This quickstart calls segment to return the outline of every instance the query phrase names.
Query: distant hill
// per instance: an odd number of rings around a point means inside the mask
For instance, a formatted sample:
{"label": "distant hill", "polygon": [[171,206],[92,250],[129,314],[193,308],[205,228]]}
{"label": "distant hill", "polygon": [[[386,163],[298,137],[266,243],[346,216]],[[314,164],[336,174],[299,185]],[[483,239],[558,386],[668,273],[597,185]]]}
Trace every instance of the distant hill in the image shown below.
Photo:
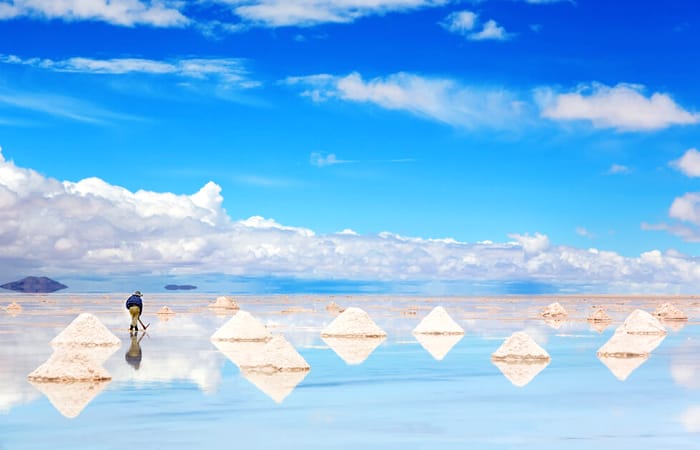
{"label": "distant hill", "polygon": [[69,287],[63,284],[46,277],[36,277],[30,276],[18,281],[15,281],[1,285],[0,288],[27,293],[50,293]]}
{"label": "distant hill", "polygon": [[177,285],[169,284],[164,287],[165,289],[170,290],[190,290],[197,289],[197,286],[191,285]]}

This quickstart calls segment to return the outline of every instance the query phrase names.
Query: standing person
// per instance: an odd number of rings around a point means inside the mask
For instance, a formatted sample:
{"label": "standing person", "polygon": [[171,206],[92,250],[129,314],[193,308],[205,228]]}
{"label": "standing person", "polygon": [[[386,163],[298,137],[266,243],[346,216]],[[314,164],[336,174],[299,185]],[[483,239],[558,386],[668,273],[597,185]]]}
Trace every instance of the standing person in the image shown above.
{"label": "standing person", "polygon": [[126,302],[126,307],[129,311],[131,318],[130,333],[132,330],[137,333],[138,327],[137,325],[141,315],[143,307],[142,299],[142,295],[140,291],[135,291],[134,294],[129,297]]}

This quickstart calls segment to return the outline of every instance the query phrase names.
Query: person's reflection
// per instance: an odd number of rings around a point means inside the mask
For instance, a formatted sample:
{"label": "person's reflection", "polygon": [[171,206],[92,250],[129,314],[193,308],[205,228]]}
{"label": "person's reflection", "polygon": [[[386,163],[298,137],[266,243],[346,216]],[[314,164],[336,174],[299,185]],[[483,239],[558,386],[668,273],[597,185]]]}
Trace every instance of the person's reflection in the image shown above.
{"label": "person's reflection", "polygon": [[128,364],[132,366],[135,370],[139,370],[142,357],[142,353],[140,345],[140,341],[142,340],[146,333],[142,333],[141,337],[139,339],[138,333],[130,334],[131,339],[131,343],[129,349],[125,355],[125,359]]}

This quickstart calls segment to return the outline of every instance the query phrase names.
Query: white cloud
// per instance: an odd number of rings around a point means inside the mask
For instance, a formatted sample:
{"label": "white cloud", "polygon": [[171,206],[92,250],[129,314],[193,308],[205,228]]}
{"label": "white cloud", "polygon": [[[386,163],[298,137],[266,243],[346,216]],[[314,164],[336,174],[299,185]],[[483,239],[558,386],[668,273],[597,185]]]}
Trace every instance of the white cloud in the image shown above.
{"label": "white cloud", "polygon": [[606,173],[608,175],[613,175],[626,174],[630,173],[631,169],[628,166],[620,164],[613,163]]}
{"label": "white cloud", "polygon": [[584,237],[593,238],[594,234],[584,227],[576,227],[575,232],[580,236]]}
{"label": "white cloud", "polygon": [[397,73],[384,78],[376,78],[366,81],[359,73],[355,72],[345,76],[337,76],[322,74],[300,77],[290,77],[285,81],[289,84],[307,87],[301,94],[318,102],[335,99],[359,103],[370,103],[386,109],[407,111],[415,115],[459,127],[471,128],[479,126],[498,127],[512,126],[515,120],[521,116],[523,105],[514,94],[504,89],[487,89],[479,87],[467,87],[451,79],[428,78],[408,73]]}
{"label": "white cloud", "polygon": [[188,25],[189,21],[177,8],[168,6],[169,2],[157,0],[92,0],[88,1],[82,0],[1,0],[0,5],[0,20],[4,20],[22,17],[28,17],[46,19],[59,19],[67,21],[101,21],[121,26],[147,25],[157,27],[175,27]]}
{"label": "white cloud", "polygon": [[293,1],[283,0],[216,0],[220,3],[230,5],[234,14],[249,23],[270,27],[293,26],[311,26],[323,23],[349,23],[366,16],[386,14],[392,12],[400,12],[446,4],[449,0],[297,0]]}
{"label": "white cloud", "polygon": [[52,71],[64,72],[100,74],[127,74],[172,75],[180,77],[200,80],[211,79],[226,85],[236,85],[240,87],[257,87],[259,83],[249,79],[247,71],[242,60],[233,58],[185,58],[169,60],[155,60],[139,58],[122,58],[100,59],[81,57],[74,57],[63,60],[56,60],[36,58],[23,59],[15,55],[0,55],[0,63],[24,65]]}
{"label": "white cloud", "polygon": [[470,11],[464,11],[454,12],[448,15],[440,24],[444,28],[453,33],[465,36],[467,39],[476,41],[489,40],[506,40],[513,36],[509,33],[503,27],[498,25],[496,21],[492,20],[488,20],[482,27],[480,31],[473,31],[478,23],[478,15]]}
{"label": "white cloud", "polygon": [[481,31],[474,33],[468,35],[468,39],[477,41],[488,40],[500,40],[498,41],[506,40],[512,37],[512,34],[507,32],[502,26],[498,25],[496,21],[492,20],[488,20],[484,25]]}
{"label": "white cloud", "polygon": [[669,95],[657,92],[648,97],[644,95],[642,85],[620,84],[612,87],[596,83],[581,86],[573,93],[559,93],[549,89],[537,90],[536,95],[542,108],[541,117],[557,120],[581,120],[590,121],[596,128],[613,128],[623,131],[648,131],[662,129],[675,125],[696,124],[700,119],[700,115],[683,109]]}
{"label": "white cloud", "polygon": [[690,177],[700,177],[700,152],[694,148],[690,148],[677,160],[672,161],[670,165]]}
{"label": "white cloud", "polygon": [[687,432],[694,433],[700,433],[700,406],[696,405],[688,407],[680,416],[679,420],[685,428]]}
{"label": "white cloud", "polygon": [[313,152],[310,156],[310,164],[317,167],[323,167],[352,162],[354,161],[341,160],[337,158],[335,154],[331,153],[330,154],[326,154],[318,152]]}
{"label": "white cloud", "polygon": [[464,243],[453,239],[427,239],[401,236],[387,232],[376,235],[361,235],[348,231],[320,235],[309,229],[283,225],[273,220],[255,216],[244,220],[233,220],[225,210],[219,186],[211,181],[193,195],[128,190],[96,178],[89,178],[76,182],[54,180],[0,158],[0,264],[6,277],[11,273],[48,273],[58,277],[62,275],[194,274],[223,273],[232,275],[289,277],[307,279],[337,279],[398,282],[428,280],[480,282],[485,281],[529,280],[567,285],[599,285],[608,290],[667,290],[674,286],[696,286],[700,281],[700,262],[695,258],[671,251],[651,251],[636,257],[625,257],[613,252],[553,245],[545,234],[511,234],[511,242]]}

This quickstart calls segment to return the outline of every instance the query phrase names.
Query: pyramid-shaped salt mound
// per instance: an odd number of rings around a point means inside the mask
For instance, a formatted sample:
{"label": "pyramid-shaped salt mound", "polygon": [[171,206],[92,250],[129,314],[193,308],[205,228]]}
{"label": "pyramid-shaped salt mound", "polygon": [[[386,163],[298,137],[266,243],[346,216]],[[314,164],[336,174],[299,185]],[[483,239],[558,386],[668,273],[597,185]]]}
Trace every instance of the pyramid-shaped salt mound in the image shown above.
{"label": "pyramid-shaped salt mound", "polygon": [[213,340],[212,338],[212,342],[220,352],[238,367],[253,367],[259,359],[258,355],[264,352],[267,341],[237,341]]}
{"label": "pyramid-shaped salt mound", "polygon": [[46,382],[96,381],[102,381],[111,380],[111,376],[100,364],[96,359],[87,352],[66,350],[59,347],[51,356],[48,360],[28,375],[28,379],[35,381]]}
{"label": "pyramid-shaped salt mound", "polygon": [[22,310],[22,306],[15,302],[11,302],[6,308],[6,312],[7,312],[12,315],[14,315],[18,314],[23,311]]}
{"label": "pyramid-shaped salt mound", "polygon": [[156,314],[159,315],[174,315],[175,313],[172,309],[167,306],[163,306],[162,308],[158,310]]}
{"label": "pyramid-shaped salt mound", "polygon": [[631,374],[633,372],[645,362],[646,362],[649,356],[639,356],[622,358],[605,356],[599,356],[599,360],[603,363],[618,380],[625,381]]}
{"label": "pyramid-shaped salt mound", "polygon": [[426,351],[435,359],[439,361],[443,359],[458,342],[463,338],[463,334],[414,334],[417,340]]}
{"label": "pyramid-shaped salt mound", "polygon": [[413,331],[413,334],[457,335],[460,335],[464,334],[464,329],[453,320],[442,306],[437,306],[425,317]]}
{"label": "pyramid-shaped salt mound", "polygon": [[60,333],[51,342],[51,346],[121,346],[121,340],[108,330],[96,316],[88,313],[82,313],[75,319]]}
{"label": "pyramid-shaped salt mound", "polygon": [[665,338],[665,335],[653,334],[629,334],[622,331],[618,328],[611,338],[597,351],[597,355],[611,357],[624,358],[642,356],[647,356],[655,349],[656,349]]}
{"label": "pyramid-shaped salt mound", "polygon": [[567,316],[567,312],[560,303],[554,302],[546,307],[541,313],[542,317],[549,318],[563,318]]}
{"label": "pyramid-shaped salt mound", "polygon": [[363,338],[331,337],[322,337],[322,339],[347,365],[357,365],[363,363],[369,356],[385,339],[385,337]]}
{"label": "pyramid-shaped salt mound", "polygon": [[603,308],[597,308],[587,319],[587,321],[595,323],[607,322],[611,322],[612,320],[611,318]]}
{"label": "pyramid-shaped salt mound", "polygon": [[241,369],[242,375],[260,390],[279,404],[286,398],[307,375],[309,371],[278,371],[270,372],[253,368]]}
{"label": "pyramid-shaped salt mound", "polygon": [[326,311],[332,314],[336,315],[341,313],[345,310],[341,306],[336,303],[337,302],[332,301],[326,307]]}
{"label": "pyramid-shaped salt mound", "polygon": [[238,305],[232,298],[224,296],[219,296],[214,302],[208,305],[209,308],[219,309],[236,310],[240,309]]}
{"label": "pyramid-shaped salt mound", "polygon": [[665,329],[658,319],[657,319],[647,312],[642,310],[637,309],[631,313],[620,327],[615,332],[624,332],[628,334],[654,334],[663,335],[667,334]]}
{"label": "pyramid-shaped salt mound", "polygon": [[54,407],[66,418],[74,418],[80,415],[83,410],[110,382],[108,381],[88,381],[63,383],[57,382],[38,382],[30,381],[30,383],[46,396]]}
{"label": "pyramid-shaped salt mound", "polygon": [[501,360],[494,360],[492,362],[512,384],[518,387],[523,387],[530,383],[540,372],[546,368],[550,360],[546,360],[533,360],[521,362],[517,362]]}
{"label": "pyramid-shaped salt mound", "polygon": [[236,314],[211,336],[212,340],[250,341],[264,341],[269,340],[272,336],[269,330],[249,313],[245,311],[238,311]]}
{"label": "pyramid-shaped salt mound", "polygon": [[213,341],[214,345],[228,358],[242,370],[246,368],[253,368],[257,370],[274,371],[310,371],[310,365],[282,335],[276,335],[266,341]]}
{"label": "pyramid-shaped salt mound", "polygon": [[335,318],[323,331],[321,335],[323,337],[385,337],[386,333],[379,327],[375,323],[365,311],[359,308],[353,307],[349,307],[342,313]]}
{"label": "pyramid-shaped salt mound", "polygon": [[511,361],[538,360],[549,360],[551,356],[528,335],[524,332],[514,332],[492,355],[492,360]]}
{"label": "pyramid-shaped salt mound", "polygon": [[674,305],[670,303],[664,303],[655,309],[654,316],[655,316],[663,320],[687,320],[688,316]]}

